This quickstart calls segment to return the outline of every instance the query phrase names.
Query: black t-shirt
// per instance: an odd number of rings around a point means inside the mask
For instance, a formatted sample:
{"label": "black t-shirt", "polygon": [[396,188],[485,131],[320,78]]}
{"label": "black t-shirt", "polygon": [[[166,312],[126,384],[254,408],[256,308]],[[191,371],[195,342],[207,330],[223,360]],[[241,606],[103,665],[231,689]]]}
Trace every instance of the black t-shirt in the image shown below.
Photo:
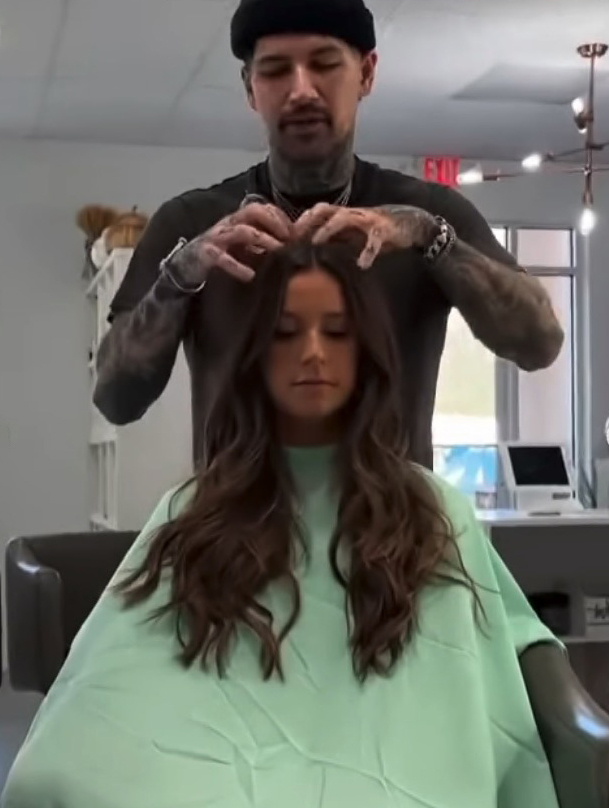
{"label": "black t-shirt", "polygon": [[[434,280],[426,262],[418,251],[407,250],[384,255],[378,259],[373,270],[386,294],[400,353],[404,412],[410,438],[411,457],[431,469],[433,459],[431,430],[438,374],[451,304]],[[161,261],[182,236],[189,240],[204,232],[220,219],[237,209],[246,193],[256,193],[271,198],[266,162],[208,189],[188,191],[166,202],[152,218],[134,253],[125,278],[111,305],[111,316],[133,309],[157,280]],[[505,263],[507,254],[500,246],[487,223],[475,207],[454,190],[357,159],[351,201],[351,207],[370,207],[389,204],[412,205],[444,217],[455,229],[459,238],[487,255]],[[202,422],[225,350],[238,326],[239,314],[231,294],[235,282],[222,273],[211,276],[203,292],[194,297],[183,340],[192,380],[193,437],[195,458],[199,453]]]}

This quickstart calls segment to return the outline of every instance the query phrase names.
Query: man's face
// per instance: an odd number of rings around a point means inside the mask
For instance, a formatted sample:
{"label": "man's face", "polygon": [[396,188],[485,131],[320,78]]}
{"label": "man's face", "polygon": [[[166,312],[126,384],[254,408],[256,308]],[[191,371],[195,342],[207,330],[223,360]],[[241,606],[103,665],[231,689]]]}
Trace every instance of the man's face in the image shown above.
{"label": "man's face", "polygon": [[338,145],[348,139],[353,130],[359,101],[371,92],[376,68],[376,53],[362,55],[341,41],[330,37],[315,35],[282,35],[263,38],[258,42],[251,62],[244,72],[249,103],[254,110],[260,114],[268,130],[270,143],[287,159],[297,162],[313,162],[324,159],[333,153]]}

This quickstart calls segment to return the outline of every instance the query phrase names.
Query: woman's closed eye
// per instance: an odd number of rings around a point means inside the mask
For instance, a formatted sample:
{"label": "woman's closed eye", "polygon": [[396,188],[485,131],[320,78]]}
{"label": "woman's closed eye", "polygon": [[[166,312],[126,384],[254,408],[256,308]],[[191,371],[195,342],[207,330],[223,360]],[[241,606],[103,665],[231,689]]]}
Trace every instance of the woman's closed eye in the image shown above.
{"label": "woman's closed eye", "polygon": [[324,333],[328,336],[338,338],[349,336],[351,332],[347,324],[331,324],[324,327]]}
{"label": "woman's closed eye", "polygon": [[345,338],[351,335],[351,331],[350,324],[344,316],[334,316],[328,318],[326,322],[324,323],[323,332],[328,336],[336,339]]}
{"label": "woman's closed eye", "polygon": [[[325,321],[315,324],[314,329],[330,339],[344,339],[351,336],[352,332],[350,324],[344,317],[332,315],[328,317]],[[291,318],[285,318],[278,323],[275,329],[274,336],[275,340],[288,340],[296,337],[302,332],[307,330],[308,326],[298,322]]]}
{"label": "woman's closed eye", "polygon": [[282,340],[289,339],[297,335],[299,330],[298,323],[292,318],[284,318],[277,323],[274,334],[275,339]]}

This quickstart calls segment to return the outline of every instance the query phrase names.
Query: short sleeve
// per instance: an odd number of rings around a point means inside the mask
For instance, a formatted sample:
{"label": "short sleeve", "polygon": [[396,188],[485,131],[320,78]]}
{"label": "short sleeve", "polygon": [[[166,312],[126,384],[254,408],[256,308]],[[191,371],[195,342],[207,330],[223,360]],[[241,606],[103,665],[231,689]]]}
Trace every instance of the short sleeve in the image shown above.
{"label": "short sleeve", "polygon": [[539,643],[548,642],[560,644],[555,636],[541,621],[537,616],[530,605],[524,593],[520,588],[500,556],[487,539],[492,567],[506,615],[512,641],[518,655],[522,654],[528,647]]}
{"label": "short sleeve", "polygon": [[463,563],[469,574],[478,585],[483,604],[492,611],[492,622],[506,633],[518,656],[531,645],[548,642],[560,645],[559,640],[540,620],[530,605],[526,596],[492,543],[479,521],[469,500],[459,491],[435,477],[444,509],[455,531]]}
{"label": "short sleeve", "polygon": [[187,205],[181,197],[175,197],[162,205],[150,219],[140,240],[135,249],[124,278],[110,306],[110,320],[118,314],[134,309],[152,287],[158,278],[160,263],[173,249],[181,237],[191,239],[196,235],[193,231],[193,225]]}

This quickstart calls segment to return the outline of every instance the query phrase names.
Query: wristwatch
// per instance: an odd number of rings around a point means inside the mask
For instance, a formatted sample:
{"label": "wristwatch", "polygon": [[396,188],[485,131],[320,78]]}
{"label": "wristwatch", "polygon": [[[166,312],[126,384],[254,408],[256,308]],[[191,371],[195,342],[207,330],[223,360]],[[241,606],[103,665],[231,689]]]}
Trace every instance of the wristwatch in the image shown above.
{"label": "wristwatch", "polygon": [[172,271],[172,262],[177,254],[188,244],[188,240],[182,236],[171,251],[161,262],[159,267],[160,273],[170,281],[173,286],[183,293],[191,295],[196,294],[204,288],[208,279],[203,280],[202,283],[195,287],[189,287],[185,286],[178,281]]}
{"label": "wristwatch", "polygon": [[442,216],[435,216],[434,220],[436,227],[433,237],[429,244],[424,248],[423,255],[426,260],[432,263],[436,262],[439,258],[452,250],[456,241],[456,233],[453,227]]}

